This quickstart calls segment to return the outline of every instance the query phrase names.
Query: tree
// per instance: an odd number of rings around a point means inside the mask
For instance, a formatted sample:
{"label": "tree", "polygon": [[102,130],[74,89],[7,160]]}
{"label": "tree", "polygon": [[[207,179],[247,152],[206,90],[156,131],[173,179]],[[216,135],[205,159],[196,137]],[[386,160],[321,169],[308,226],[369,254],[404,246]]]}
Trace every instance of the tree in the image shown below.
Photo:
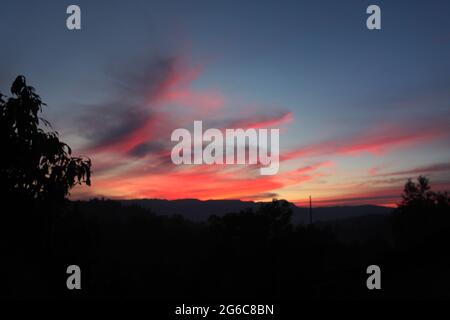
{"label": "tree", "polygon": [[434,196],[434,192],[430,191],[429,179],[423,176],[419,176],[416,183],[409,179],[408,180],[404,187],[404,190],[402,194],[402,202],[399,206],[407,206],[418,205],[422,204],[427,201],[432,201]]}
{"label": "tree", "polygon": [[436,192],[431,190],[429,180],[425,177],[419,176],[416,183],[410,179],[405,184],[402,196],[402,201],[394,213],[393,219],[394,235],[399,245],[403,247],[416,247],[431,243],[435,246],[438,238],[441,243],[448,241],[448,233],[450,230],[450,198],[447,192]]}
{"label": "tree", "polygon": [[17,76],[11,87],[12,97],[6,97],[0,93],[0,142],[3,150],[0,160],[0,194],[9,201],[22,202],[39,202],[43,201],[58,202],[64,200],[71,188],[78,184],[86,184],[90,186],[91,162],[89,158],[71,156],[71,148],[65,143],[60,141],[57,131],[45,131],[40,125],[51,128],[50,123],[37,115],[45,105],[33,87],[27,86],[25,76]]}

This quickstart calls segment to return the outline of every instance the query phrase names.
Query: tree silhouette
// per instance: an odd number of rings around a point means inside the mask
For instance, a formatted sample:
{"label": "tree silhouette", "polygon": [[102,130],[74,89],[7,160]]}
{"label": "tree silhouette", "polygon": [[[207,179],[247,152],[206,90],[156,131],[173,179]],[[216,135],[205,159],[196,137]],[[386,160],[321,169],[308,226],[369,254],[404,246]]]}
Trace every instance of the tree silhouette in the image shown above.
{"label": "tree silhouette", "polygon": [[45,127],[51,128],[50,123],[37,115],[45,104],[31,86],[27,86],[25,76],[17,76],[11,87],[12,98],[0,94],[0,143],[4,153],[0,158],[0,193],[9,201],[33,202],[45,201],[56,202],[64,200],[74,185],[83,183],[90,185],[91,162],[89,158],[71,156],[72,151],[68,145],[60,141],[56,131],[46,131],[40,127],[41,122]]}
{"label": "tree silhouette", "polygon": [[429,179],[423,176],[419,176],[416,183],[409,179],[405,185],[404,190],[402,194],[402,202],[399,206],[410,206],[421,203],[425,201],[429,201],[433,199],[434,193],[430,191]]}
{"label": "tree silhouette", "polygon": [[438,237],[440,243],[448,242],[448,233],[450,230],[450,198],[447,192],[436,192],[431,190],[429,180],[425,177],[419,176],[415,182],[409,179],[405,185],[402,195],[402,201],[394,212],[393,231],[399,246],[412,248],[429,244],[437,241]]}

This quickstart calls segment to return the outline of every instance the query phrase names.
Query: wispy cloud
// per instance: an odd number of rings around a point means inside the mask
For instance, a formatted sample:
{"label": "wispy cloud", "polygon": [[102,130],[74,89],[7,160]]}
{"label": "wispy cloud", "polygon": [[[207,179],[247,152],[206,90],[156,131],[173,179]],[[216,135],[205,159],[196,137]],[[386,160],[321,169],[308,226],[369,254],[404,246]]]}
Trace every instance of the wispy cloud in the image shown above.
{"label": "wispy cloud", "polygon": [[[170,162],[170,151],[173,146],[170,137],[172,130],[181,127],[190,127],[194,120],[203,120],[221,130],[228,128],[262,128],[279,127],[289,124],[293,119],[293,115],[290,111],[270,109],[265,113],[251,114],[243,117],[245,110],[231,118],[217,116],[229,114],[224,109],[226,100],[220,90],[210,90],[192,89],[193,82],[200,77],[203,71],[202,67],[191,67],[180,62],[182,60],[170,58],[150,62],[142,68],[141,73],[135,71],[127,73],[119,72],[118,79],[114,78],[116,86],[116,93],[109,102],[90,107],[90,112],[84,116],[82,131],[90,142],[82,151],[93,158],[95,178],[93,184],[93,194],[109,195],[118,198],[126,198],[159,197],[171,199],[180,198],[245,198],[260,199],[272,194],[279,188],[312,179],[312,175],[307,173],[316,170],[320,166],[313,166],[274,177],[261,177],[254,166],[194,166],[177,167]],[[190,181],[182,188],[177,187],[181,181]],[[87,196],[80,191],[80,195]]]}
{"label": "wispy cloud", "polygon": [[450,127],[449,123],[433,123],[427,126],[421,125],[410,125],[406,126],[400,123],[393,124],[389,126],[381,125],[350,137],[341,137],[297,148],[286,153],[282,156],[282,160],[289,160],[301,157],[310,157],[328,155],[357,155],[363,153],[380,154],[398,148],[409,146],[413,146],[437,139],[446,136],[450,135]]}
{"label": "wispy cloud", "polygon": [[[349,157],[362,154],[380,155],[403,148],[414,147],[450,136],[449,123],[444,120],[420,123],[400,123],[396,121],[377,124],[363,131],[346,136],[338,136],[315,143],[309,144],[281,153],[280,159],[284,165],[277,176],[260,176],[257,169],[259,165],[247,166],[202,165],[198,166],[175,166],[169,158],[173,144],[170,140],[171,131],[181,127],[190,128],[194,120],[203,120],[208,126],[224,130],[228,128],[279,128],[288,130],[294,119],[294,114],[284,108],[261,108],[259,112],[241,109],[230,114],[229,101],[219,88],[193,86],[205,71],[203,66],[191,66],[179,58],[154,58],[137,68],[113,73],[114,92],[108,101],[90,107],[90,111],[83,116],[82,126],[79,130],[89,142],[82,151],[93,158],[94,168],[93,188],[89,191],[82,189],[75,192],[74,197],[102,195],[115,198],[160,198],[173,199],[182,198],[266,200],[275,196],[283,196],[281,190],[326,180],[330,175],[330,167],[336,166],[335,157]],[[402,175],[449,170],[447,162],[430,166],[384,173],[385,166],[373,167],[369,172],[370,179],[363,185],[354,184],[345,190],[351,191],[358,187],[357,192],[315,199],[322,205],[371,202],[381,204],[394,203],[393,198],[398,199],[402,179],[388,178],[375,181],[376,177]]]}
{"label": "wispy cloud", "polygon": [[410,169],[404,170],[395,171],[383,173],[378,173],[377,176],[389,176],[408,175],[412,175],[416,176],[434,172],[450,172],[450,162],[445,162],[447,163],[438,163],[425,166],[418,167]]}

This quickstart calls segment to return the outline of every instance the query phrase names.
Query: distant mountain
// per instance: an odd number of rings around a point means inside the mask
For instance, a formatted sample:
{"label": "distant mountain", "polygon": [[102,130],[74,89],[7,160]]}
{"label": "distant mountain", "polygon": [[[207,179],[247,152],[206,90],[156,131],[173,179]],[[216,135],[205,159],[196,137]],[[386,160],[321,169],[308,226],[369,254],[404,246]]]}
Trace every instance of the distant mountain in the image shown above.
{"label": "distant mountain", "polygon": [[[195,199],[166,200],[158,199],[137,199],[135,200],[121,200],[122,205],[137,205],[152,210],[154,213],[164,215],[172,215],[176,214],[181,215],[189,220],[196,221],[206,221],[210,215],[222,216],[228,213],[238,212],[250,208],[257,208],[261,203],[251,201],[229,200],[211,200],[203,201]],[[325,221],[330,221],[358,217],[369,215],[385,215],[391,212],[392,208],[370,205],[364,205],[360,206],[317,207],[312,210],[314,222]],[[309,223],[309,208],[299,207],[292,204],[293,210],[293,223]]]}

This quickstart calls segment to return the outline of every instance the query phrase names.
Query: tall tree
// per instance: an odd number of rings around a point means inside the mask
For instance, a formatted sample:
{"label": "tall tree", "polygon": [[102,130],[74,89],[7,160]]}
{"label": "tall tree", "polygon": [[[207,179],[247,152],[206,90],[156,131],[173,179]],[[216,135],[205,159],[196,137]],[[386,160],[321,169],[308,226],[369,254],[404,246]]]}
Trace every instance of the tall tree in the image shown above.
{"label": "tall tree", "polygon": [[33,87],[27,85],[25,76],[17,76],[11,87],[12,97],[6,97],[0,93],[0,144],[2,148],[2,156],[0,156],[0,194],[8,200],[19,201],[47,201],[56,202],[64,200],[73,186],[84,183],[90,186],[91,159],[82,157],[73,157],[71,149],[66,143],[60,141],[57,131],[46,131],[43,127],[52,129],[50,123],[38,115],[45,105]]}

